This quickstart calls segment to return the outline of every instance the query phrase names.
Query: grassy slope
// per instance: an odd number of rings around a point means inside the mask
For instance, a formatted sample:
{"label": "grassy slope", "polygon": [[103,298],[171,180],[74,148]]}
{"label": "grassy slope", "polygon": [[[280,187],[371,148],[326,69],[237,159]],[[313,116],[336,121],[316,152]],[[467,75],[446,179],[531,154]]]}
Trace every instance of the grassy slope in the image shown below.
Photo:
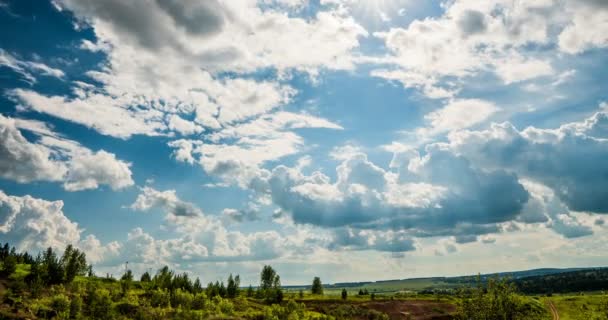
{"label": "grassy slope", "polygon": [[540,299],[546,303],[550,300],[553,302],[557,310],[561,320],[582,320],[607,319],[605,316],[608,311],[601,312],[600,310],[606,310],[607,306],[608,298],[600,293],[590,293],[582,295],[578,294],[574,295],[555,295],[551,297],[544,297]]}

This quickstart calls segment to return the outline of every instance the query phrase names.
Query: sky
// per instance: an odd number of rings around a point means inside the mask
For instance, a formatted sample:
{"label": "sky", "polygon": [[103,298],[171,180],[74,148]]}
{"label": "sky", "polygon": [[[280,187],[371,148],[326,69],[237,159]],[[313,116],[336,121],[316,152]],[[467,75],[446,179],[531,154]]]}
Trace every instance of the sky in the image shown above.
{"label": "sky", "polygon": [[286,284],[302,284],[319,275],[325,283],[471,274],[548,267],[608,266],[608,160],[608,2],[601,0],[461,0],[439,1],[387,0],[0,0],[0,241],[34,253],[51,246],[60,250],[70,243],[85,251],[98,275],[120,275],[126,264],[137,274],[167,266],[209,282],[240,273],[243,285],[257,284],[262,265],[272,264]]}

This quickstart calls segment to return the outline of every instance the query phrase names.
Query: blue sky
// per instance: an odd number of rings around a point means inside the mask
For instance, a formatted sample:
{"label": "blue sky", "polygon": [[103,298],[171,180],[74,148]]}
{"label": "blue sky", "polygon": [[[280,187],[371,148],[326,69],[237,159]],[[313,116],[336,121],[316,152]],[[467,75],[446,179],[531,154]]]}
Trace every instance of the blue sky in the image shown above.
{"label": "blue sky", "polygon": [[99,273],[119,273],[125,261],[138,273],[167,264],[211,282],[231,272],[254,284],[262,265],[273,264],[286,284],[307,282],[314,276],[334,282],[493,272],[542,267],[606,266],[606,214],[608,210],[608,92],[607,88],[608,6],[601,0],[472,1],[350,0],[127,1],[105,0],[5,1],[0,2],[0,239],[32,252],[71,243],[85,250]]}

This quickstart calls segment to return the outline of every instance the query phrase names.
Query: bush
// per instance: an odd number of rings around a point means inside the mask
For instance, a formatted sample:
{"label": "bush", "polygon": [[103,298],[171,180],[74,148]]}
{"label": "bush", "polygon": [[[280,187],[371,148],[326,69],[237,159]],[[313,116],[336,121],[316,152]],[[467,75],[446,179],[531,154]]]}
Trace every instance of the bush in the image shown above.
{"label": "bush", "polygon": [[186,291],[182,291],[181,289],[177,289],[173,294],[171,300],[171,304],[173,308],[178,308],[189,309],[192,307],[193,295],[190,293]]}
{"label": "bush", "polygon": [[103,289],[99,289],[92,291],[91,295],[89,298],[89,314],[91,318],[104,320],[107,319],[114,319],[112,311],[112,300],[110,296],[110,291]]}
{"label": "bush", "polygon": [[75,295],[72,299],[70,303],[70,319],[76,319],[80,318],[82,307],[82,300],[79,295]]}
{"label": "bush", "polygon": [[234,312],[234,306],[232,302],[226,299],[221,298],[220,296],[213,297],[213,301],[220,313],[224,315],[232,315]]}
{"label": "bush", "polygon": [[70,306],[70,301],[67,296],[66,296],[62,294],[57,294],[59,295],[54,296],[51,301],[50,304],[50,308],[55,311],[59,318],[64,319],[68,318],[69,314]]}
{"label": "bush", "polygon": [[17,261],[15,257],[11,255],[5,258],[2,265],[2,274],[7,277],[14,273],[16,271],[17,265]]}
{"label": "bush", "polygon": [[150,302],[151,306],[156,307],[166,307],[170,306],[170,302],[171,302],[169,293],[166,290],[162,289],[159,289],[151,291]]}
{"label": "bush", "polygon": [[127,302],[121,302],[116,305],[116,309],[119,314],[122,315],[132,318],[136,316],[138,312],[139,306],[135,304]]}
{"label": "bush", "polygon": [[201,291],[201,293],[197,293],[193,298],[191,307],[195,310],[201,310],[206,309],[207,305],[207,297],[204,292],[203,294]]}

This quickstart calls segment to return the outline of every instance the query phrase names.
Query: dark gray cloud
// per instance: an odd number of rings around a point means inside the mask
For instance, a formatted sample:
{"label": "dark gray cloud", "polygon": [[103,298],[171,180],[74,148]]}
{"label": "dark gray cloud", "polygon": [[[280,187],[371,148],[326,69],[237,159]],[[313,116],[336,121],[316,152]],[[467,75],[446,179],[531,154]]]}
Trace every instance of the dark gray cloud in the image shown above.
{"label": "dark gray cloud", "polygon": [[583,122],[564,125],[556,130],[545,130],[534,128],[519,131],[509,123],[494,125],[489,130],[476,132],[463,132],[451,136],[452,145],[457,152],[465,155],[478,166],[489,168],[503,168],[520,176],[532,179],[550,187],[560,200],[565,203],[570,210],[600,213],[608,213],[608,161],[608,142],[606,132],[606,112],[602,110]]}
{"label": "dark gray cloud", "polygon": [[157,1],[133,0],[129,1],[115,0],[61,0],[60,5],[74,12],[76,16],[92,23],[103,22],[106,27],[112,28],[117,35],[148,49],[158,49],[164,47],[182,48],[180,42],[176,37],[174,26],[182,29],[188,34],[198,36],[206,36],[218,33],[223,28],[226,11],[216,0],[198,1],[181,1],[169,0]]}
{"label": "dark gray cloud", "polygon": [[415,243],[413,239],[410,236],[403,232],[384,232],[364,230],[359,230],[348,228],[339,228],[333,231],[333,240],[328,247],[332,249],[369,250],[374,250],[386,252],[404,252],[416,250]]}
{"label": "dark gray cloud", "polygon": [[466,10],[461,15],[458,20],[458,25],[462,33],[466,36],[473,34],[482,33],[486,31],[487,27],[484,14],[478,11],[472,10]]}
{"label": "dark gray cloud", "polygon": [[[391,181],[390,175],[369,161],[361,154],[351,157],[337,167],[337,182],[330,183],[329,178],[318,172],[306,177],[295,169],[279,166],[269,174],[266,188],[262,188],[283,211],[290,214],[296,223],[309,224],[327,227],[340,227],[349,226],[358,230],[384,230],[407,231],[409,237],[458,236],[463,239],[500,231],[499,223],[515,220],[528,200],[528,194],[515,175],[499,170],[487,172],[473,168],[467,160],[440,149],[431,149],[415,172],[404,172],[398,181]],[[402,197],[412,197],[409,202],[416,203],[429,198],[431,202],[418,206],[406,206],[390,201],[392,191],[410,183],[410,193]],[[416,187],[428,188],[429,184],[438,187],[428,189],[431,195],[417,192]],[[442,187],[440,196],[431,194]],[[406,163],[401,170],[408,170]],[[353,247],[358,244],[349,242]]]}
{"label": "dark gray cloud", "polygon": [[187,0],[156,0],[156,4],[170,15],[176,25],[182,27],[189,33],[197,35],[205,35],[214,34],[220,31],[225,23],[224,18],[224,9],[218,1],[214,0],[197,1]]}

